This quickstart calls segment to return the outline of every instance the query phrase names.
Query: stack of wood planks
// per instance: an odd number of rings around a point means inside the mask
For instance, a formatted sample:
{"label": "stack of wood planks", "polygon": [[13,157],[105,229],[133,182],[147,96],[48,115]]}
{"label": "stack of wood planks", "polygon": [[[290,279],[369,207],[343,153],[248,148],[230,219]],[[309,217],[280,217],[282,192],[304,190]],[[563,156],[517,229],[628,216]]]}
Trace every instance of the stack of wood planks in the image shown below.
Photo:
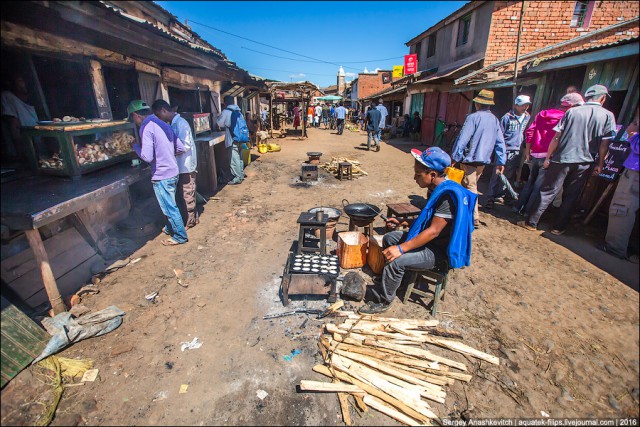
{"label": "stack of wood planks", "polygon": [[352,174],[354,177],[363,175],[368,176],[368,174],[364,170],[360,168],[360,162],[356,160],[345,158],[339,158],[333,157],[330,162],[326,162],[320,166],[323,169],[337,176],[339,163],[344,162],[348,162],[352,164]]}
{"label": "stack of wood planks", "polygon": [[463,363],[437,355],[426,349],[425,345],[433,345],[498,365],[499,358],[475,349],[457,340],[463,337],[459,332],[440,328],[438,320],[389,318],[372,315],[359,315],[352,312],[337,312],[346,319],[340,324],[329,323],[325,325],[327,334],[320,336],[318,344],[325,364],[315,366],[313,370],[332,379],[332,383],[301,380],[300,389],[304,391],[337,392],[345,424],[352,425],[348,401],[349,394],[356,402],[352,405],[359,414],[371,407],[407,425],[432,425],[440,419],[428,402],[445,403],[446,387],[457,381],[469,382],[472,377],[467,371],[467,366]]}

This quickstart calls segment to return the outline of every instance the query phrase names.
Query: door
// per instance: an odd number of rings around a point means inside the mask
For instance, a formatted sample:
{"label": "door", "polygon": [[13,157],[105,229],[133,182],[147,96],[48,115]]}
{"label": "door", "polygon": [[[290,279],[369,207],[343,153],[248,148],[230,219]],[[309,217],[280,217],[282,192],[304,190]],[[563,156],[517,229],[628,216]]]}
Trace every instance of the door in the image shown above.
{"label": "door", "polygon": [[438,110],[439,92],[430,92],[426,94],[425,92],[421,127],[421,143],[424,145],[431,145],[434,139],[435,133],[435,126]]}

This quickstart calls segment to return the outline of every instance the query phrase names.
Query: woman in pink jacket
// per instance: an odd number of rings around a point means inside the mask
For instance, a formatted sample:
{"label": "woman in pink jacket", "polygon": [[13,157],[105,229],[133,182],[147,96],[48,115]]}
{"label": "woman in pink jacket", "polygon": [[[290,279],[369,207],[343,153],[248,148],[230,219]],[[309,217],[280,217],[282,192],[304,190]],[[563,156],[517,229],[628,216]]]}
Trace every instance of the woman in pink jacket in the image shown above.
{"label": "woman in pink jacket", "polygon": [[559,107],[541,111],[536,116],[531,125],[525,132],[526,143],[525,160],[530,166],[530,173],[526,185],[520,193],[518,201],[514,209],[521,215],[528,211],[535,201],[539,194],[545,171],[543,164],[551,141],[556,133],[553,129],[564,115],[567,110],[572,107],[584,104],[582,96],[578,93],[568,93],[561,98]]}

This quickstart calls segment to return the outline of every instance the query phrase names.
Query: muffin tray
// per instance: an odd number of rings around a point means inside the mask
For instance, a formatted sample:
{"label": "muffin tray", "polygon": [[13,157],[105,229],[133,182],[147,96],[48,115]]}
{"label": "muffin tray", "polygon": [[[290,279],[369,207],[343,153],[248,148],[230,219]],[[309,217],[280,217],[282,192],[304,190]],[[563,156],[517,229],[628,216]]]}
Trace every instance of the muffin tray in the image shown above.
{"label": "muffin tray", "polygon": [[289,262],[289,274],[302,274],[325,275],[336,277],[338,276],[340,272],[339,261],[337,255],[321,255],[317,253],[303,253],[299,254],[291,254]]}

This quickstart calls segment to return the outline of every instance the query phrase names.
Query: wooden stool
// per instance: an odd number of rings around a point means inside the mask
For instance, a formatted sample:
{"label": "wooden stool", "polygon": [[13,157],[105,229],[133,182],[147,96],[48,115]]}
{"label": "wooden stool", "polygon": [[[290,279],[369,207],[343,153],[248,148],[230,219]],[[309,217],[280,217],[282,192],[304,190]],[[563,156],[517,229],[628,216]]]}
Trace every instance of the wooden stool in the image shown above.
{"label": "wooden stool", "polygon": [[[409,203],[405,203],[387,204],[387,217],[394,217],[398,218],[400,222],[407,220],[414,219],[418,217],[421,211],[422,210]],[[399,227],[398,230],[402,230],[406,229],[406,227]]]}
{"label": "wooden stool", "polygon": [[338,179],[340,180],[347,179],[352,180],[352,164],[348,162],[340,162],[338,166]]}
{"label": "wooden stool", "polygon": [[316,218],[316,214],[314,213],[302,212],[296,222],[300,224],[299,235],[297,250],[297,254],[304,252],[318,252],[318,247],[307,245],[307,240],[305,236],[307,232],[312,232],[316,229],[320,229],[320,235],[319,240],[320,246],[319,250],[322,255],[326,255],[326,227],[328,220],[328,214],[322,213],[323,218],[320,222]]}
{"label": "wooden stool", "polygon": [[422,297],[429,297],[429,292],[417,289],[422,280],[428,284],[431,283],[435,285],[435,289],[433,293],[433,300],[431,314],[434,318],[437,313],[438,303],[441,298],[443,302],[448,278],[449,267],[448,262],[445,262],[431,270],[415,269],[406,268],[403,283],[407,283],[407,288],[402,300],[403,304],[406,304],[411,294],[416,294]]}

